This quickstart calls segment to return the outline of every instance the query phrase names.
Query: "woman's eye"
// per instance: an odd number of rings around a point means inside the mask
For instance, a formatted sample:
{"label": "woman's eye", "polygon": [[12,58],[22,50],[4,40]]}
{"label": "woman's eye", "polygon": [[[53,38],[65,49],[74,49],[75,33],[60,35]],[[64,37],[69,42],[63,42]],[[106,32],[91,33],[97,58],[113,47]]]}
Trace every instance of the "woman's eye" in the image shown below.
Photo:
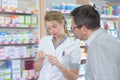
{"label": "woman's eye", "polygon": [[47,26],[46,29],[50,30],[49,26],[48,28]]}
{"label": "woman's eye", "polygon": [[53,26],[51,27],[56,28],[58,26]]}
{"label": "woman's eye", "polygon": [[48,28],[49,31],[51,28]]}

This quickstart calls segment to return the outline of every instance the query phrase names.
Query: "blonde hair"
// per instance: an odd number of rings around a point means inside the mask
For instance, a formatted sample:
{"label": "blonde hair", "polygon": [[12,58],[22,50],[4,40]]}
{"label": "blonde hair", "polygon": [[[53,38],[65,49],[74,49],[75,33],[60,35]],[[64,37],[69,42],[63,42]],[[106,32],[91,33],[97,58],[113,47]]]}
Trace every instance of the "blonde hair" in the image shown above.
{"label": "blonde hair", "polygon": [[71,36],[69,34],[69,32],[66,27],[66,21],[62,13],[58,11],[49,11],[51,12],[47,12],[45,16],[45,21],[50,21],[54,20],[58,22],[58,23],[62,23],[63,19],[65,24],[64,25],[64,31],[67,36]]}

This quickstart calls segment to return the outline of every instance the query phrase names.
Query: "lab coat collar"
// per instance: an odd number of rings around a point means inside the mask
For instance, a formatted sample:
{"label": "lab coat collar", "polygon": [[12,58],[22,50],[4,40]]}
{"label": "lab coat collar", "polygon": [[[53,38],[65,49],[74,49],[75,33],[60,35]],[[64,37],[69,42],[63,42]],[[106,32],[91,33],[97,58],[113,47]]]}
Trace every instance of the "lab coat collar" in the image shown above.
{"label": "lab coat collar", "polygon": [[57,43],[56,45],[55,38],[53,36],[52,40],[53,44],[55,49],[67,39],[67,36],[65,34],[63,38],[58,45]]}

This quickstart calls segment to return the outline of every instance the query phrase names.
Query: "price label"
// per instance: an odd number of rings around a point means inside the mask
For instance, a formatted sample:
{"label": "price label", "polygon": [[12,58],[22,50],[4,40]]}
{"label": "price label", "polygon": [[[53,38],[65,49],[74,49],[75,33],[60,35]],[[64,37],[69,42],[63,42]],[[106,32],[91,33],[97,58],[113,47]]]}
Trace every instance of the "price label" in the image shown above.
{"label": "price label", "polygon": [[22,55],[20,55],[20,59],[24,58],[24,56]]}
{"label": "price label", "polygon": [[6,27],[10,27],[10,24],[6,24]]}
{"label": "price label", "polygon": [[11,11],[15,13],[16,13],[16,10]]}
{"label": "price label", "polygon": [[10,56],[6,56],[6,60],[9,60],[10,58]]}
{"label": "price label", "polygon": [[31,58],[34,56],[30,55],[30,59]]}
{"label": "price label", "polygon": [[13,27],[16,27],[16,24],[13,24]]}
{"label": "price label", "polygon": [[5,9],[1,9],[2,12],[5,12]]}
{"label": "price label", "polygon": [[26,11],[21,12],[24,13],[26,13]]}

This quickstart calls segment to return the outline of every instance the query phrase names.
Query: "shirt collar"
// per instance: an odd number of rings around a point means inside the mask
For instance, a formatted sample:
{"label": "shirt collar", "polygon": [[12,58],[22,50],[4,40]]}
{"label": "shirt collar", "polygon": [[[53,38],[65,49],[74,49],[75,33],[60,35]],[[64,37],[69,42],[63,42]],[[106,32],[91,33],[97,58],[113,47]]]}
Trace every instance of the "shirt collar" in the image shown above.
{"label": "shirt collar", "polygon": [[98,34],[102,32],[103,30],[104,29],[100,28],[94,32],[93,33],[86,41],[86,43],[87,47],[88,47]]}
{"label": "shirt collar", "polygon": [[55,49],[67,39],[67,36],[65,35],[59,44],[56,44],[55,42],[55,38],[53,36],[52,41]]}

